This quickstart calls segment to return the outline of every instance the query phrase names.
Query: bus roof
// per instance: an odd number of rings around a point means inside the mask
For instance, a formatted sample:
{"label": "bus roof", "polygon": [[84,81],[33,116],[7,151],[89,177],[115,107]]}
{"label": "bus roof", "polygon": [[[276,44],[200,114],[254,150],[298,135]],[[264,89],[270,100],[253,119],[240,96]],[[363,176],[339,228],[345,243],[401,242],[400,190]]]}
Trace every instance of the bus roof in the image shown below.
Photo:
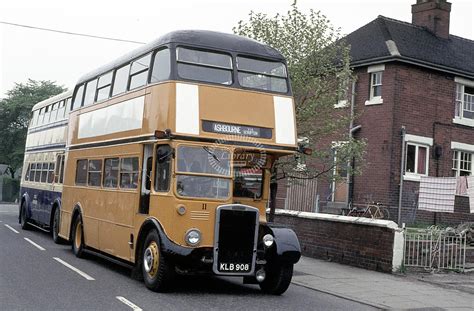
{"label": "bus roof", "polygon": [[73,91],[72,90],[68,90],[68,91],[62,93],[51,97],[38,103],[33,106],[32,111],[34,111],[43,107],[47,106],[52,103],[57,102],[72,96]]}
{"label": "bus roof", "polygon": [[269,46],[252,39],[232,34],[202,30],[181,30],[171,32],[162,36],[155,40],[132,51],[113,61],[99,68],[84,75],[78,80],[77,85],[87,81],[135,59],[166,44],[174,43],[212,49],[217,49],[231,51],[264,58],[270,58],[284,61],[284,58],[280,52]]}

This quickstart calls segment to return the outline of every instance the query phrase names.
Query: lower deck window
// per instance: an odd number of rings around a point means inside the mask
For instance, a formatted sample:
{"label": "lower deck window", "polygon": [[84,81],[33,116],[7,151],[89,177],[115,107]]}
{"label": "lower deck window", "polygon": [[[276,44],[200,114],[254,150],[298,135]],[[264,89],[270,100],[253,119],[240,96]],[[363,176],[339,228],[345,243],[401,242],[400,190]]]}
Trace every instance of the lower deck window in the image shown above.
{"label": "lower deck window", "polygon": [[87,175],[88,161],[86,160],[79,160],[77,161],[76,172],[76,176],[75,181],[76,185],[86,185],[87,181]]}
{"label": "lower deck window", "polygon": [[110,159],[105,159],[104,164],[104,173],[103,186],[107,188],[116,188],[118,185],[119,163],[119,158],[108,158]]}
{"label": "lower deck window", "polygon": [[138,160],[137,156],[132,158],[122,158],[120,166],[120,187],[123,188],[133,189],[137,188],[138,184]]}
{"label": "lower deck window", "polygon": [[88,175],[88,185],[91,186],[100,187],[101,185],[102,164],[102,160],[89,160]]}

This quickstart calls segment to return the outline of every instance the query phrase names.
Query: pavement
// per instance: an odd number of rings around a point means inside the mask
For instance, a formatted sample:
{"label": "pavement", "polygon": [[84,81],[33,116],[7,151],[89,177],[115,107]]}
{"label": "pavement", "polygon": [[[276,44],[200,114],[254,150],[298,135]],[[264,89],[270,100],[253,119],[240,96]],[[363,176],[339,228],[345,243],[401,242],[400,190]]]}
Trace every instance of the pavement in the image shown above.
{"label": "pavement", "polygon": [[295,272],[292,283],[342,298],[358,302],[381,309],[420,309],[451,310],[474,310],[474,274],[416,274],[398,275],[382,273],[306,257],[302,257],[295,267]]}

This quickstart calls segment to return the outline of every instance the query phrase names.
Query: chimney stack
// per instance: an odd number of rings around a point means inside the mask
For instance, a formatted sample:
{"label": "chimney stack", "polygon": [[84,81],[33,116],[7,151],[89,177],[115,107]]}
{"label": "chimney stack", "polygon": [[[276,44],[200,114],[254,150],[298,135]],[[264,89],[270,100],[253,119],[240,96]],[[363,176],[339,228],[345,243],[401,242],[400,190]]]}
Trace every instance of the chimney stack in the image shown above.
{"label": "chimney stack", "polygon": [[445,0],[417,0],[416,4],[412,5],[412,24],[425,27],[437,36],[443,38],[449,38],[449,30],[450,18],[451,4]]}

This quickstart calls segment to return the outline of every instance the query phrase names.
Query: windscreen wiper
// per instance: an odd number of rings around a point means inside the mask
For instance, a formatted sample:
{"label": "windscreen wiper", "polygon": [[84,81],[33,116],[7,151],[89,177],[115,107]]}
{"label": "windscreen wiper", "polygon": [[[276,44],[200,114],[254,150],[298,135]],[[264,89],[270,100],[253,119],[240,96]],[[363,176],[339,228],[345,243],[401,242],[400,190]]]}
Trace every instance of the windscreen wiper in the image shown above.
{"label": "windscreen wiper", "polygon": [[206,146],[201,147],[209,154],[218,162],[220,162],[220,161],[214,152],[213,152]]}

